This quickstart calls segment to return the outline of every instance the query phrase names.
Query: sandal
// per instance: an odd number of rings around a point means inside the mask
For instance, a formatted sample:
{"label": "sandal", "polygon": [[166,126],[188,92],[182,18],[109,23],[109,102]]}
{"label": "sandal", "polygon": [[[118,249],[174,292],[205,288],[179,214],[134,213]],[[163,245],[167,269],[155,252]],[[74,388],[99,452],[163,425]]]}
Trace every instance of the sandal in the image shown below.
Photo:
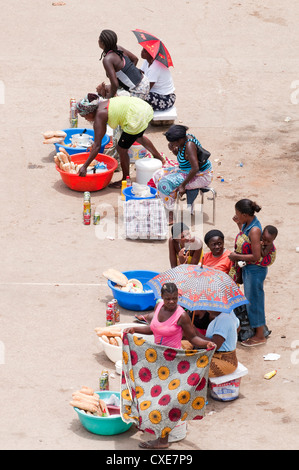
{"label": "sandal", "polygon": [[146,319],[143,315],[135,315],[136,320],[140,323],[144,324],[148,324],[147,320]]}
{"label": "sandal", "polygon": [[241,345],[247,347],[252,347],[261,345],[266,344],[267,341],[264,341],[256,340],[251,337],[246,340],[241,342]]}
{"label": "sandal", "polygon": [[122,181],[117,181],[113,183],[110,183],[108,186],[108,187],[117,189],[121,189],[122,185]]}

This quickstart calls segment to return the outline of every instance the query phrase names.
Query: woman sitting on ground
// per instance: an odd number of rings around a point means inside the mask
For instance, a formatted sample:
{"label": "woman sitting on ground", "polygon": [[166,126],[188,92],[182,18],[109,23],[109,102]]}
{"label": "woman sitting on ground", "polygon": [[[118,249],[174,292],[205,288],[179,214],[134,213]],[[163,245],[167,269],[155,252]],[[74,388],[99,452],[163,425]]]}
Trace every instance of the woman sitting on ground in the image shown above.
{"label": "woman sitting on ground", "polygon": [[211,230],[207,232],[203,240],[210,250],[211,251],[203,255],[202,264],[222,271],[228,275],[233,264],[233,262],[229,259],[230,251],[224,248],[224,234],[219,230]]}

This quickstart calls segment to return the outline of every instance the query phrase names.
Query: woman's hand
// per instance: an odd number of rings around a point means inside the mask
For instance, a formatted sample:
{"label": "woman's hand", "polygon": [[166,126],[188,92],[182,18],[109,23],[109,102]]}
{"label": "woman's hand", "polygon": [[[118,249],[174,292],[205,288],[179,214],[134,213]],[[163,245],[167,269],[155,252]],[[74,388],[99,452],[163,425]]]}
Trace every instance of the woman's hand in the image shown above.
{"label": "woman's hand", "polygon": [[234,262],[239,260],[239,255],[237,253],[233,252],[227,257],[232,261],[234,261]]}
{"label": "woman's hand", "polygon": [[180,184],[180,186],[178,188],[179,195],[182,196],[185,194],[186,190],[184,185],[182,184]]}
{"label": "woman's hand", "polygon": [[130,328],[125,328],[123,331],[123,333],[134,334],[135,332],[135,328],[133,327],[128,327]]}
{"label": "woman's hand", "polygon": [[217,348],[216,344],[210,341],[207,343],[206,349],[208,350],[217,349]]}
{"label": "woman's hand", "polygon": [[178,256],[180,264],[186,264],[187,262],[188,256],[188,252],[184,247],[178,252]]}
{"label": "woman's hand", "polygon": [[87,172],[87,168],[83,165],[80,169],[78,173],[79,176],[81,177],[85,177]]}

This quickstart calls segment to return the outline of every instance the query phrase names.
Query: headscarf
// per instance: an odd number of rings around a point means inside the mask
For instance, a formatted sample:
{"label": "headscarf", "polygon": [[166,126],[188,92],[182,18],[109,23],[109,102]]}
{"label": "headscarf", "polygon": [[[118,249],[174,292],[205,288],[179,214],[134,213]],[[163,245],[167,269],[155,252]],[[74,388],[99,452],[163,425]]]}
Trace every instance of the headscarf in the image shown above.
{"label": "headscarf", "polygon": [[97,109],[100,99],[98,95],[97,94],[89,93],[89,94],[77,103],[77,109],[80,115],[84,117],[90,113],[92,113]]}
{"label": "headscarf", "polygon": [[207,246],[211,238],[215,237],[219,237],[223,239],[224,241],[224,234],[220,231],[215,229],[213,230],[209,230],[211,231],[207,232],[204,238],[204,241]]}
{"label": "headscarf", "polygon": [[164,135],[169,142],[174,142],[186,137],[186,132],[188,129],[188,127],[181,125],[172,125]]}

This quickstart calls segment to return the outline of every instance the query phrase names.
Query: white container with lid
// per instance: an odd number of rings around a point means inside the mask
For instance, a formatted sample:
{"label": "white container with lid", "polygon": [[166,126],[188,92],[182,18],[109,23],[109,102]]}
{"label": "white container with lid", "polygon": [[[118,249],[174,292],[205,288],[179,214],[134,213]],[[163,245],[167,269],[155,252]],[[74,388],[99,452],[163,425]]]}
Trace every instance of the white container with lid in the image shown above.
{"label": "white container with lid", "polygon": [[157,170],[162,168],[162,163],[159,159],[146,157],[135,161],[136,173],[136,181],[138,184],[142,184],[147,185],[148,181],[152,178],[153,175]]}

